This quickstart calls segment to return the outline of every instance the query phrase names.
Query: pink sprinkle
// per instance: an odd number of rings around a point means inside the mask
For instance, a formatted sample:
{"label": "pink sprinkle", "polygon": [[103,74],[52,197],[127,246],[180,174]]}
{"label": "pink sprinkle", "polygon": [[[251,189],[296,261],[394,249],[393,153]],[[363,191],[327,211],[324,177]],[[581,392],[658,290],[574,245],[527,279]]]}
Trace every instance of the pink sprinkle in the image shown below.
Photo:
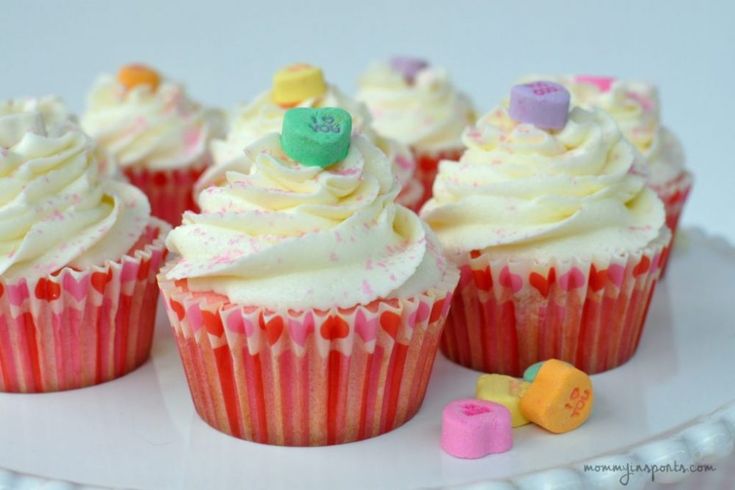
{"label": "pink sprinkle", "polygon": [[368,280],[363,280],[362,283],[362,291],[367,295],[371,296],[373,295],[373,291],[370,285],[367,281]]}

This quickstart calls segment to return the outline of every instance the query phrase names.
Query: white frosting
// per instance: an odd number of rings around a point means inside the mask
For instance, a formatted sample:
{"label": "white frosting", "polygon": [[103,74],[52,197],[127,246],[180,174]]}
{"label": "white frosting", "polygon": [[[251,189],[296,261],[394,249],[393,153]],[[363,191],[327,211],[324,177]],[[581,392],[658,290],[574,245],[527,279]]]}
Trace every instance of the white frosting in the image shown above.
{"label": "white frosting", "polygon": [[401,74],[397,73],[386,63],[377,63],[372,65],[360,79],[358,99],[366,103],[373,117],[373,126],[379,133],[411,146],[420,151],[434,153],[462,147],[461,137],[462,131],[475,120],[475,113],[471,102],[468,97],[455,89],[444,69],[435,67],[428,67],[418,73],[413,84],[407,83]]}
{"label": "white frosting", "polygon": [[87,110],[82,119],[82,126],[112,157],[117,164],[124,167],[132,166],[157,170],[175,169],[207,164],[209,150],[208,145],[211,138],[219,136],[222,131],[221,115],[215,110],[206,110],[188,98],[182,86],[171,81],[163,81],[155,90],[147,85],[140,85],[128,90],[112,76],[102,76],[97,80],[88,97]]}
{"label": "white frosting", "polygon": [[620,133],[614,121],[602,111],[589,112],[580,108],[574,108],[565,127],[558,131],[548,131],[514,121],[508,116],[507,103],[479,119],[476,127],[466,130],[465,141],[468,148],[459,163],[442,162],[434,188],[434,196],[422,210],[421,215],[435,231],[446,248],[453,254],[463,255],[472,250],[489,250],[497,257],[530,257],[542,260],[575,257],[608,257],[613,254],[641,249],[657,237],[664,223],[663,205],[653,192],[645,187],[646,180],[637,164],[639,153]]}
{"label": "white frosting", "polygon": [[[285,113],[288,109],[272,102],[270,90],[257,97],[254,101],[235,110],[230,119],[230,129],[225,139],[212,141],[211,148],[215,165],[209,168],[197,183],[195,196],[208,186],[221,184],[227,171],[235,170],[247,173],[251,161],[243,156],[245,147],[266,135],[272,133],[280,133]],[[371,118],[366,106],[347,96],[333,85],[328,85],[326,93],[321,96],[307,99],[296,106],[313,108],[336,107],[346,110],[352,117],[353,134],[364,134],[383,151],[394,166],[393,171],[401,187],[408,185],[415,171],[415,162],[409,148],[395,140],[378,135],[371,127]]]}
{"label": "white frosting", "polygon": [[392,174],[389,160],[363,135],[353,136],[351,147],[345,160],[325,169],[303,166],[289,159],[280,149],[279,134],[270,134],[254,143],[245,150],[248,172],[228,171],[224,186],[207,188],[200,196],[201,213],[186,212],[182,225],[169,234],[168,247],[182,258],[168,274],[169,280],[188,278],[189,289],[212,291],[227,295],[231,301],[241,304],[278,308],[315,308],[346,307],[369,303],[377,298],[408,297],[429,290],[455,271],[449,269],[434,236],[416,215],[394,202],[399,189]]}
{"label": "white frosting", "polygon": [[23,278],[32,281],[68,266],[83,269],[122,257],[135,244],[148,223],[150,212],[148,201],[140,191],[128,184],[100,179],[91,141],[78,127],[37,106],[28,106],[35,110],[25,111],[25,104],[1,103],[0,108],[0,213],[0,274],[7,279]]}

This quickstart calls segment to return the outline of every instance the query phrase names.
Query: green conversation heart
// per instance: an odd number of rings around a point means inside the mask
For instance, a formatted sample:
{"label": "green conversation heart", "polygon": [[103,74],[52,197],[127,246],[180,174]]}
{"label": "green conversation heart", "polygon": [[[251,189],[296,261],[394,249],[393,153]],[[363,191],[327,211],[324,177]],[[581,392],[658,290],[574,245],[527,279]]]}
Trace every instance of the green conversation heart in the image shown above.
{"label": "green conversation heart", "polygon": [[348,153],[350,145],[352,128],[352,118],[348,112],[339,108],[295,108],[287,111],[284,117],[281,136],[281,145],[284,152],[292,159],[304,165],[325,168],[344,159]]}

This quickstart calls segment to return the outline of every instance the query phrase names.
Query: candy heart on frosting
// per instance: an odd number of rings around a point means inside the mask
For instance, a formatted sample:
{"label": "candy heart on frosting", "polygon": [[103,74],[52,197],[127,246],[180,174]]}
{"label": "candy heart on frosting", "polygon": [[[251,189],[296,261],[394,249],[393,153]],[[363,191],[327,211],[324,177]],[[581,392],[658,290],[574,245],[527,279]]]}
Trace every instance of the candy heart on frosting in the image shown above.
{"label": "candy heart on frosting", "polygon": [[400,74],[409,85],[413,84],[418,73],[428,67],[429,63],[425,60],[419,58],[404,56],[395,56],[390,59],[389,62],[391,69]]}
{"label": "candy heart on frosting", "polygon": [[117,80],[127,91],[139,86],[147,86],[155,91],[158,87],[161,81],[160,76],[155,70],[143,64],[136,63],[123,66],[117,73]]}
{"label": "candy heart on frosting", "polygon": [[281,145],[283,150],[291,159],[305,166],[316,166],[324,168],[343,160],[349,152],[352,132],[352,118],[348,112],[340,108],[304,108],[289,109],[284,116],[281,134]]}
{"label": "candy heart on frosting", "polygon": [[509,112],[510,117],[516,121],[533,125],[543,129],[561,129],[565,127],[568,117],[570,101],[570,95],[566,88],[559,84],[547,81],[539,81],[515,86],[511,89]]}
{"label": "candy heart on frosting", "polygon": [[297,63],[285,67],[274,74],[271,95],[274,102],[284,107],[292,107],[307,99],[321,96],[327,92],[327,86],[321,69],[317,67],[303,63]]}

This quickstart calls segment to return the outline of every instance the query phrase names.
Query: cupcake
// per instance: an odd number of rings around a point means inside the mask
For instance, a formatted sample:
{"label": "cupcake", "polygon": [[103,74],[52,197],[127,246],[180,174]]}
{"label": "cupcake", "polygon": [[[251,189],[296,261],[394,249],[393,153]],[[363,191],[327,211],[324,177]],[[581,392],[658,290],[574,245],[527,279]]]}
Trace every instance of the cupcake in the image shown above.
{"label": "cupcake", "polygon": [[100,177],[92,142],[50,99],[0,102],[0,249],[0,392],[46,392],[84,387],[122,376],[142,364],[149,357],[154,324],[157,295],[155,276],[166,255],[163,239],[168,230],[167,224],[151,218],[148,201],[140,191],[128,184]]}
{"label": "cupcake", "polygon": [[393,164],[393,172],[399,182],[401,190],[397,202],[417,211],[422,203],[423,189],[418,181],[414,179],[415,162],[408,147],[392,139],[380,136],[371,128],[371,118],[365,106],[342,93],[336,86],[326,83],[321,69],[305,64],[295,64],[283,68],[274,75],[272,87],[249,103],[238,108],[231,115],[230,128],[226,138],[212,142],[212,152],[216,167],[207,172],[197,185],[197,191],[224,180],[224,173],[231,170],[247,172],[248,159],[244,158],[243,151],[245,147],[267,134],[280,131],[285,112],[291,107],[337,107],[348,111],[353,119],[352,131],[365,135],[385,153]]}
{"label": "cupcake", "polygon": [[360,78],[357,98],[366,104],[373,118],[373,126],[379,134],[395,139],[411,148],[417,162],[417,177],[424,186],[423,202],[430,197],[439,160],[458,160],[463,150],[461,136],[464,129],[475,122],[475,112],[470,99],[453,86],[445,69],[431,66],[424,60],[406,57],[395,57],[387,62],[374,63]]}
{"label": "cupcake", "polygon": [[560,85],[548,81],[515,86],[508,101],[481,118],[463,137],[467,149],[458,163],[441,162],[433,196],[420,213],[440,239],[450,257],[461,267],[461,276],[440,348],[450,360],[480,371],[520,376],[529,365],[551,358],[561,359],[589,373],[601,372],[626,362],[635,352],[670,237],[661,200],[647,187],[639,152],[621,134],[614,120],[602,110],[569,109],[569,93]]}
{"label": "cupcake", "polygon": [[679,220],[693,183],[693,176],[685,167],[685,155],[681,144],[673,132],[661,123],[660,103],[656,87],[648,83],[642,82],[620,80],[610,77],[602,77],[582,75],[568,75],[553,78],[571,91],[573,101],[586,108],[600,108],[612,116],[625,136],[642,154],[647,167],[649,185],[659,196],[665,205],[667,225],[675,236]]}
{"label": "cupcake", "polygon": [[197,413],[212,427],[239,438],[273,445],[310,446],[338,444],[372,437],[396,428],[411,418],[421,406],[458,273],[444,258],[435,237],[414,213],[393,202],[399,190],[387,157],[363,134],[350,135],[350,114],[339,108],[296,108],[285,113],[282,132],[263,136],[244,151],[248,172],[228,171],[224,185],[205,189],[199,196],[201,213],[186,212],[182,225],[171,232],[166,245],[177,255],[158,276]]}
{"label": "cupcake", "polygon": [[211,161],[208,147],[210,139],[222,133],[222,122],[218,113],[204,108],[188,98],[182,85],[162,78],[155,70],[142,65],[127,65],[120,69],[116,77],[103,75],[95,83],[88,97],[87,110],[82,119],[82,125],[108,155],[111,161],[108,165],[118,165],[129,181],[142,190],[149,198],[153,215],[176,225],[180,223],[183,211],[194,208],[192,193],[194,184]]}

